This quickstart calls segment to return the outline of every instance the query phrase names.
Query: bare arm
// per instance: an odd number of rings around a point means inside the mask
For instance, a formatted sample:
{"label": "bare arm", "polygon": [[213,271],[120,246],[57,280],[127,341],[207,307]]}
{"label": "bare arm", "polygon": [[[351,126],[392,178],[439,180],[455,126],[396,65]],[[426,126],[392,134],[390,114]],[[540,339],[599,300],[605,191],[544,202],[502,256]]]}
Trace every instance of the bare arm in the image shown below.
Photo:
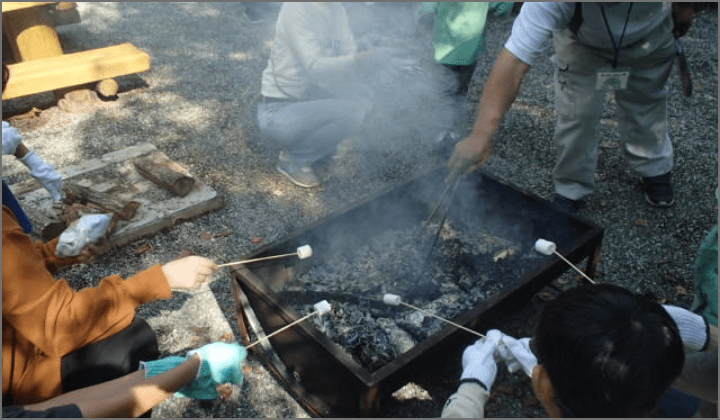
{"label": "bare arm", "polygon": [[53,407],[71,404],[78,405],[84,417],[90,418],[113,417],[136,417],[148,411],[178,390],[195,379],[200,365],[200,358],[195,355],[173,369],[150,378],[145,379],[145,371],[138,371],[114,380],[67,393],[43,402],[26,406],[27,410],[45,410]]}
{"label": "bare arm", "polygon": [[457,144],[454,153],[449,162],[454,171],[462,172],[474,170],[483,165],[492,153],[492,139],[507,111],[514,101],[521,86],[523,79],[531,67],[517,58],[508,49],[503,49],[496,60],[485,86],[473,129],[469,136]]}

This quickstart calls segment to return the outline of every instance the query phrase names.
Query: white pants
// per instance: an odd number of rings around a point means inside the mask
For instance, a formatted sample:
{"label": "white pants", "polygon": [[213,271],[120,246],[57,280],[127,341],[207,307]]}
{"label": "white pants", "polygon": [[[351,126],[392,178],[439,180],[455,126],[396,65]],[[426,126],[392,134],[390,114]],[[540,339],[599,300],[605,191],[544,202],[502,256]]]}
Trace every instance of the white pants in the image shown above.
{"label": "white pants", "polygon": [[[558,117],[555,135],[559,156],[553,175],[556,192],[565,197],[576,200],[594,192],[594,177],[598,154],[598,130],[606,93],[595,90],[596,70],[603,68],[611,69],[614,51],[590,48],[578,42],[569,30],[553,36],[556,53],[553,59],[556,64],[555,85],[555,104]],[[667,92],[665,85],[670,73],[675,55],[672,22],[666,30],[655,31],[648,40],[621,49],[617,68],[631,68],[627,89],[615,91],[620,135],[620,146],[630,166],[642,177],[661,175],[671,171],[673,163],[673,146],[668,134],[666,116],[666,100]]]}

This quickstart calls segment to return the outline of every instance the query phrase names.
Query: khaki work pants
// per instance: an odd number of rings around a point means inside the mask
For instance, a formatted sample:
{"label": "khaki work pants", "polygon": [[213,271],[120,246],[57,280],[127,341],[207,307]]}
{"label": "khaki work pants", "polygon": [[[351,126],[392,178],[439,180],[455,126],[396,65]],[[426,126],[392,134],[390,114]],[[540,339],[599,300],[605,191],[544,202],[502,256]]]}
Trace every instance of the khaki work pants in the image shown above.
{"label": "khaki work pants", "polygon": [[[558,117],[555,135],[559,156],[553,174],[556,192],[564,197],[578,200],[594,191],[594,177],[598,156],[598,132],[607,93],[595,89],[597,69],[612,68],[614,51],[585,47],[569,30],[553,35],[556,53],[552,59],[556,65],[555,84],[555,104]],[[619,56],[617,68],[630,68],[630,74],[627,89],[615,91],[614,96],[617,106],[620,146],[631,168],[642,177],[661,175],[671,171],[673,163],[673,146],[668,133],[666,117],[666,82],[670,74],[674,58],[674,42],[671,22],[668,28],[652,33],[652,38],[628,47],[623,46]]]}

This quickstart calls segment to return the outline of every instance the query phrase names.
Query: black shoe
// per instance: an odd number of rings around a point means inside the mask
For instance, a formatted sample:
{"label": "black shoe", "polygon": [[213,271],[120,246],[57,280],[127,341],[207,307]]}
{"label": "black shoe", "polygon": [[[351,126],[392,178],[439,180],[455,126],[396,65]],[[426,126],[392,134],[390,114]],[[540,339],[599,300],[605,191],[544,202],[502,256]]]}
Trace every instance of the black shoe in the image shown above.
{"label": "black shoe", "polygon": [[641,179],[641,184],[646,200],[649,204],[655,207],[665,208],[670,207],[674,204],[673,189],[671,181],[671,172],[665,173],[667,174],[651,177],[645,177]]}
{"label": "black shoe", "polygon": [[553,204],[557,210],[561,212],[569,215],[574,216],[578,215],[580,211],[584,204],[583,200],[573,200],[560,195],[556,194]]}

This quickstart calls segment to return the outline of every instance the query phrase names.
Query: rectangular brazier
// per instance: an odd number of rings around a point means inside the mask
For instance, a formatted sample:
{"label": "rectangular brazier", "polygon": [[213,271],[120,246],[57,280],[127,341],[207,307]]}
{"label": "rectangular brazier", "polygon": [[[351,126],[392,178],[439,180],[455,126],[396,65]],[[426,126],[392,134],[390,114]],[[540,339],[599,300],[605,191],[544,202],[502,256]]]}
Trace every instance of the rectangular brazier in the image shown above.
{"label": "rectangular brazier", "polygon": [[[365,308],[369,314],[383,304],[377,301],[385,293],[402,292],[404,301],[438,310],[438,306],[426,306],[433,296],[423,299],[424,293],[413,294],[413,285],[425,260],[429,265],[424,278],[434,277],[435,285],[462,298],[486,284],[479,280],[492,283],[485,295],[459,314],[451,317],[453,322],[471,327],[481,324],[495,313],[522,305],[536,292],[570,268],[556,257],[540,255],[533,250],[535,239],[542,238],[556,242],[559,252],[575,264],[587,259],[585,270],[591,277],[604,230],[590,222],[559,213],[547,202],[479,171],[462,178],[453,198],[447,226],[432,255],[427,257],[434,228],[418,236],[416,255],[390,266],[398,272],[388,273],[387,268],[370,267],[365,275],[358,268],[337,279],[347,282],[326,290],[311,283],[315,277],[338,268],[341,255],[346,268],[348,258],[380,252],[375,244],[390,234],[393,241],[406,230],[414,238],[445,187],[441,169],[407,182],[324,219],[279,241],[264,246],[246,257],[254,258],[295,252],[297,246],[312,245],[314,256],[308,259],[287,258],[251,264],[234,271],[239,324],[247,338],[246,302],[266,335],[308,314],[313,303],[324,298],[335,306],[351,304],[356,297],[360,306],[364,298],[377,299]],[[436,325],[429,337],[419,337],[411,348],[370,365],[339,343],[337,337],[328,336],[310,319],[269,339],[277,357],[260,352],[277,378],[283,381],[308,410],[320,416],[347,416],[372,415],[381,399],[411,379],[416,366],[430,367],[421,360],[444,346],[453,345],[458,335],[469,334],[449,324]],[[493,243],[480,252],[462,252],[457,255],[445,248],[448,232],[458,232],[468,240],[485,234],[484,243]],[[333,328],[333,315],[322,321]],[[241,304],[238,291],[247,296],[245,305]],[[475,251],[485,246],[475,243]],[[413,311],[397,309],[405,315]],[[378,261],[387,255],[377,255]]]}

